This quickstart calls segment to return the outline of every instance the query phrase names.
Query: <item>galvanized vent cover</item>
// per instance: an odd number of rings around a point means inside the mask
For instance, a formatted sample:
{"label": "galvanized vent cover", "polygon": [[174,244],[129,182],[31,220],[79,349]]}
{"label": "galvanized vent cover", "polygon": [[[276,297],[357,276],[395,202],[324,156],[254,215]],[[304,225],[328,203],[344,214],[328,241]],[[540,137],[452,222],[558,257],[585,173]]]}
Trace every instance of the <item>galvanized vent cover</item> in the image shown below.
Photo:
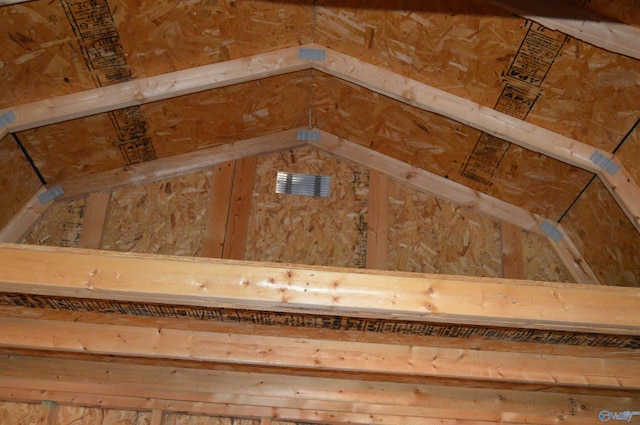
{"label": "galvanized vent cover", "polygon": [[281,172],[277,172],[276,193],[302,195],[318,197],[330,197],[330,176],[326,176],[302,174]]}

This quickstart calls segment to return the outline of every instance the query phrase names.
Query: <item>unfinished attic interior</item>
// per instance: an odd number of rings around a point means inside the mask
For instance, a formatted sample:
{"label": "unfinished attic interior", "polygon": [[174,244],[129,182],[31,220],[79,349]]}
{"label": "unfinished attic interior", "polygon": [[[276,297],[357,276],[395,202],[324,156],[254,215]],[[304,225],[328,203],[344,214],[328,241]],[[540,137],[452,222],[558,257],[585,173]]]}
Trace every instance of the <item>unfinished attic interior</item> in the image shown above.
{"label": "unfinished attic interior", "polygon": [[633,0],[366,0],[52,0],[0,0],[0,305],[0,424],[24,425],[228,425],[361,424],[439,425],[640,423],[640,4]]}

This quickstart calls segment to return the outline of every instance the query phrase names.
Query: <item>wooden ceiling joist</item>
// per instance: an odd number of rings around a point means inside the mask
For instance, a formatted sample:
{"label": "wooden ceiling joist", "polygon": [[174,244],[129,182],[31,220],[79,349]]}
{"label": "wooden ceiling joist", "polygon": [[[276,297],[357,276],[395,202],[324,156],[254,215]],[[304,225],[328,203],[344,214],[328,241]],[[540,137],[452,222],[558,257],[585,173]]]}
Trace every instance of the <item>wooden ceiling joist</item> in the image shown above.
{"label": "wooden ceiling joist", "polygon": [[612,52],[628,56],[640,60],[640,48],[638,42],[640,38],[640,28],[618,22],[563,2],[553,2],[546,0],[487,0],[491,3],[506,9],[525,18],[538,23],[552,30],[556,30],[585,42]]}
{"label": "wooden ceiling joist", "polygon": [[410,165],[355,143],[338,137],[327,132],[321,131],[321,140],[309,142],[312,146],[376,171],[382,172],[400,181],[438,198],[469,208],[475,211],[486,215],[498,221],[505,221],[521,228],[541,235],[547,238],[577,283],[598,284],[598,279],[590,268],[569,236],[564,231],[560,230],[561,238],[553,238],[543,231],[542,223],[550,225],[555,229],[561,229],[558,223],[551,224],[544,218],[448,179]]}
{"label": "wooden ceiling joist", "polygon": [[[553,132],[385,69],[315,44],[300,47],[323,52],[320,60],[299,59],[300,48],[290,48],[157,76],[132,80],[127,82],[9,108],[0,113],[11,111],[17,119],[6,128],[14,132],[126,107],[179,96],[304,69],[316,69],[411,105],[449,118],[525,148],[597,174],[605,181],[610,182],[607,186],[636,229],[640,232],[640,189],[611,153],[604,153],[592,146]],[[609,174],[607,165],[615,162],[619,166],[615,174]],[[605,158],[604,162],[594,161],[594,157]]]}
{"label": "wooden ceiling joist", "polygon": [[169,304],[226,307],[315,314],[348,315],[422,321],[607,333],[640,335],[640,318],[637,314],[639,294],[634,288],[544,283],[486,278],[413,274],[286,265],[130,254],[4,244],[0,248],[0,291],[18,293]]}
{"label": "wooden ceiling joist", "polygon": [[485,423],[588,424],[600,424],[598,413],[604,408],[614,411],[633,410],[636,399],[624,397],[500,389],[450,387],[437,385],[420,385],[388,382],[297,376],[287,376],[264,373],[228,372],[168,366],[114,363],[69,359],[47,359],[17,356],[2,356],[0,364],[0,398],[31,397],[30,390],[38,389],[40,399],[44,397],[62,404],[74,394],[82,394],[73,403],[95,404],[99,396],[104,397],[101,406],[125,407],[117,403],[127,403],[130,409],[139,410],[163,409],[174,410],[170,405],[174,403],[186,411],[210,415],[215,406],[225,405],[239,417],[267,416],[283,420],[310,420],[322,423],[403,424],[447,423],[439,420],[476,421]]}
{"label": "wooden ceiling joist", "polygon": [[0,347],[42,350],[58,350],[67,352],[225,363],[351,372],[514,382],[552,385],[595,386],[601,388],[640,389],[640,363],[633,360],[567,356],[421,346],[414,345],[371,343],[210,332],[174,329],[163,327],[126,326],[60,321],[13,318],[0,318],[0,325],[4,330],[0,335]]}

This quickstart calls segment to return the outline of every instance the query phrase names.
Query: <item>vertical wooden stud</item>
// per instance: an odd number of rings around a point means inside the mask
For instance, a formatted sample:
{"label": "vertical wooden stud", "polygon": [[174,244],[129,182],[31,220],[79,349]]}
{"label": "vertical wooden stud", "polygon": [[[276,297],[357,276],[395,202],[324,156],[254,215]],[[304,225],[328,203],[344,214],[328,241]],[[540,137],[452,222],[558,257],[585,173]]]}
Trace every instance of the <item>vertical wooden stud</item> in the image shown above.
{"label": "vertical wooden stud", "polygon": [[79,248],[99,249],[101,245],[102,240],[111,197],[111,191],[101,191],[89,194],[87,198],[79,244]]}
{"label": "vertical wooden stud", "polygon": [[257,162],[257,157],[250,157],[236,161],[235,172],[231,197],[223,255],[223,258],[243,260],[247,236],[249,220]]}
{"label": "vertical wooden stud", "polygon": [[38,422],[38,425],[57,425],[58,421],[59,404],[49,401],[41,401],[41,410]]}
{"label": "vertical wooden stud", "polygon": [[153,409],[152,411],[152,415],[150,425],[163,425],[164,423],[164,412],[160,409]]}
{"label": "vertical wooden stud", "polygon": [[372,169],[370,173],[368,217],[366,267],[370,269],[379,269],[383,270],[387,268],[388,244],[388,176],[381,172]]}
{"label": "vertical wooden stud", "polygon": [[502,220],[501,225],[502,257],[503,277],[514,279],[526,279],[526,275],[522,243],[521,229],[517,226]]}
{"label": "vertical wooden stud", "polygon": [[206,224],[200,256],[211,258],[222,258],[223,254],[227,222],[229,213],[229,206],[233,182],[233,178],[236,165],[234,160],[216,165],[212,185],[210,192],[210,200],[208,212],[208,220]]}

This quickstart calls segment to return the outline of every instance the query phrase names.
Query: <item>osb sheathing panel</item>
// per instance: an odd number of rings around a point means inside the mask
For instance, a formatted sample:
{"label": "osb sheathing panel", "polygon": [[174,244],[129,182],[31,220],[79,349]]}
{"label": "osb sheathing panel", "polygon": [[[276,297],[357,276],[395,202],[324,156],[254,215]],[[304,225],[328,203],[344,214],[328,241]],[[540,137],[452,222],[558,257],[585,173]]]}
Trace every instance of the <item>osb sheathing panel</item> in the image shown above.
{"label": "osb sheathing panel", "polygon": [[[125,66],[133,78],[150,76],[310,42],[312,38],[313,11],[308,0],[294,2],[236,1],[184,1],[162,0],[147,2],[131,0],[108,0],[111,18],[105,19],[111,35],[115,35],[115,45],[126,61]],[[39,99],[54,97],[95,87],[96,68],[89,70],[79,43],[71,25],[82,25],[66,15],[61,2],[34,1],[0,8],[0,19],[3,29],[0,39],[0,77],[4,83],[0,107],[6,107]],[[82,9],[83,4],[90,5],[90,0],[74,1],[76,8]]]}
{"label": "osb sheathing panel", "polygon": [[640,61],[612,53],[569,37],[540,87],[543,91],[527,118],[529,122],[610,152],[615,149],[640,116],[637,100],[640,95]]}
{"label": "osb sheathing panel", "polygon": [[255,81],[145,105],[141,109],[147,119],[148,127],[147,134],[151,136],[158,157],[164,157],[275,132],[308,125],[311,71],[302,71]]}
{"label": "osb sheathing panel", "polygon": [[488,106],[493,106],[499,93],[501,81],[499,77],[511,55],[515,52],[526,30],[522,27],[523,21],[481,1],[471,0],[439,0],[429,1],[427,7],[422,0],[403,1],[393,0],[355,0],[348,3],[351,8],[324,7],[327,2],[332,6],[336,3],[318,0],[315,41],[328,47],[389,69]]}
{"label": "osb sheathing panel", "polygon": [[194,415],[167,413],[164,417],[163,425],[260,425],[260,420],[244,419],[221,417],[198,416]]}
{"label": "osb sheathing panel", "polygon": [[2,198],[0,202],[0,229],[4,227],[25,204],[37,191],[41,184],[37,176],[16,143],[9,134],[0,140],[0,187],[3,191]]}
{"label": "osb sheathing panel", "polygon": [[36,404],[20,403],[0,401],[0,423],[4,424],[19,425],[31,425],[40,423],[41,404]]}
{"label": "osb sheathing panel", "polygon": [[77,247],[79,242],[81,233],[85,208],[85,198],[69,201],[56,203],[49,208],[45,214],[38,222],[34,228],[24,239],[23,243],[31,245],[60,246],[58,247]]}
{"label": "osb sheathing panel", "polygon": [[521,230],[522,248],[524,259],[525,279],[530,280],[560,282],[567,282],[572,283],[574,280],[565,266],[559,259],[549,242],[547,238],[541,236],[527,231]]}
{"label": "osb sheathing panel", "polygon": [[[323,7],[326,2],[318,1],[316,42],[487,106],[494,107],[498,100],[507,74],[532,23],[479,0],[432,1],[427,8],[419,0],[409,1],[358,0],[349,3],[351,8]],[[640,61],[615,54],[568,37],[566,43],[556,52],[541,47],[539,55],[558,54],[547,72],[541,69],[542,80],[525,88],[529,95],[537,98],[527,120],[533,123],[592,145],[611,150],[638,117],[636,100],[640,92],[637,80],[640,73]],[[565,38],[561,33],[545,30],[551,37],[561,41]]]}
{"label": "osb sheathing panel", "polygon": [[486,186],[474,182],[460,174],[480,135],[478,131],[439,116],[402,103],[360,87],[334,78],[320,72],[314,72],[313,111],[314,123],[322,129],[418,167],[482,191],[518,206],[552,219],[558,219],[571,204],[588,181],[590,174],[550,158],[513,145],[509,147],[495,173],[492,185]]}
{"label": "osb sheathing panel", "polygon": [[[157,156],[161,158],[273,132],[307,125],[311,76],[310,70],[274,77],[148,104],[141,106],[140,112],[144,119],[144,132],[151,140]],[[21,132],[20,136],[48,183],[55,183],[73,177],[122,167],[126,165],[118,147],[118,134],[114,127],[110,114],[101,114]]]}
{"label": "osb sheathing panel", "polygon": [[562,221],[564,228],[575,242],[585,259],[599,279],[604,285],[627,286],[640,286],[640,236],[601,182],[596,178],[572,208],[569,213]]}
{"label": "osb sheathing panel", "polygon": [[48,184],[53,184],[74,176],[96,173],[102,171],[123,167],[125,164],[119,151],[114,145],[117,140],[117,135],[107,114],[101,114],[38,128],[17,133]]}
{"label": "osb sheathing panel", "polygon": [[121,410],[68,406],[60,405],[56,425],[74,425],[78,424],[87,425],[109,425],[113,424],[122,425],[151,425],[151,412],[145,412]]}
{"label": "osb sheathing panel", "polygon": [[206,171],[143,185],[125,188],[112,192],[110,211],[101,248],[107,250],[194,256],[198,255],[206,222],[210,188],[212,183],[212,172]]}
{"label": "osb sheathing panel", "polygon": [[438,199],[392,180],[389,186],[389,205],[388,268],[392,270],[446,274],[501,277],[501,256],[500,231],[498,223],[469,210]]}
{"label": "osb sheathing panel", "polygon": [[[315,265],[325,265],[345,267],[364,267],[366,255],[368,180],[368,170],[310,148],[304,148],[259,158],[248,232],[249,236],[245,253],[245,260],[286,262]],[[330,197],[326,198],[275,193],[277,171],[331,176]]]}

